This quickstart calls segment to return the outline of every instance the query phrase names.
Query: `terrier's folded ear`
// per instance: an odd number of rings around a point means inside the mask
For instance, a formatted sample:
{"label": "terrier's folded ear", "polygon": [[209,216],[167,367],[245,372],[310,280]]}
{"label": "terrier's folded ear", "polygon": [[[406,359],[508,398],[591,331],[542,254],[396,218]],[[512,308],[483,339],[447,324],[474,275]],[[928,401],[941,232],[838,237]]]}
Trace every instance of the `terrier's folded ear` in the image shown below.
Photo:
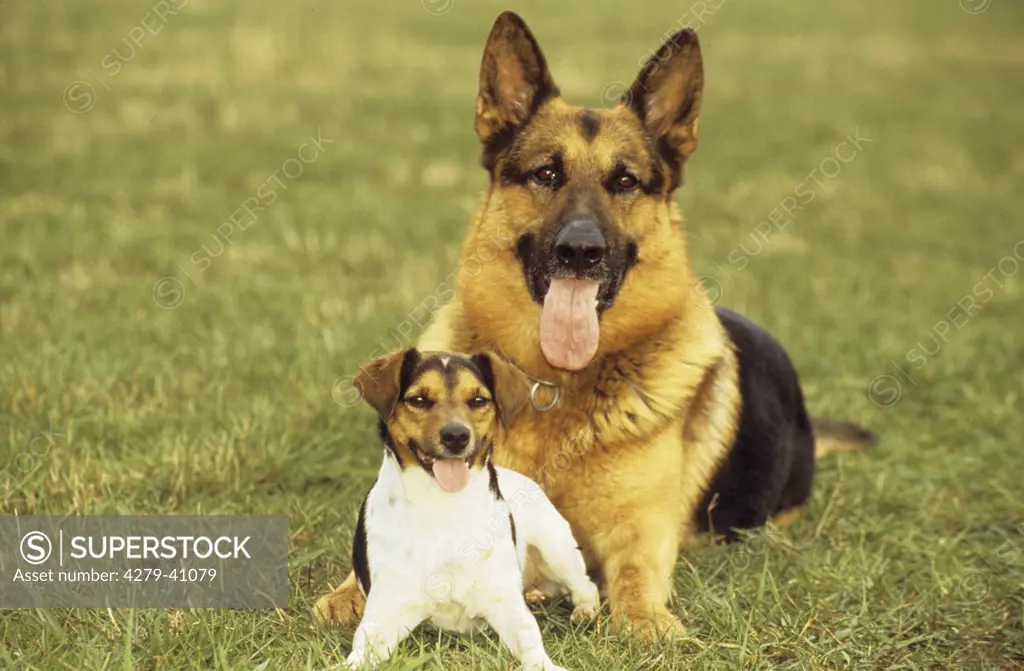
{"label": "terrier's folded ear", "polygon": [[499,415],[504,427],[508,428],[513,418],[528,402],[530,385],[529,378],[520,370],[512,364],[493,353],[479,353],[472,356],[471,360],[480,370],[484,381],[495,400]]}
{"label": "terrier's folded ear", "polygon": [[419,352],[414,348],[407,348],[381,356],[361,368],[354,378],[354,385],[364,400],[376,410],[383,421],[389,419],[395,408],[401,394],[408,385],[414,369],[420,358]]}

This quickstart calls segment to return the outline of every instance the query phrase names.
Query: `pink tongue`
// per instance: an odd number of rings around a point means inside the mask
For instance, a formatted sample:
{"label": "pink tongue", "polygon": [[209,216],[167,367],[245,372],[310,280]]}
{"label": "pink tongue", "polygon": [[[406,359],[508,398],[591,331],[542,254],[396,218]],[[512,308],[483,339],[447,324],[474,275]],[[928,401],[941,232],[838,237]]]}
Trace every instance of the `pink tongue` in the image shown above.
{"label": "pink tongue", "polygon": [[439,459],[433,463],[432,469],[435,479],[443,490],[448,493],[457,493],[464,489],[467,484],[470,475],[468,466],[464,460],[460,459]]}
{"label": "pink tongue", "polygon": [[571,370],[580,370],[586,367],[597,352],[599,337],[599,327],[597,315],[597,302],[598,282],[573,279],[557,278],[552,280],[544,300],[540,326],[540,342],[542,351],[549,364],[556,367]]}

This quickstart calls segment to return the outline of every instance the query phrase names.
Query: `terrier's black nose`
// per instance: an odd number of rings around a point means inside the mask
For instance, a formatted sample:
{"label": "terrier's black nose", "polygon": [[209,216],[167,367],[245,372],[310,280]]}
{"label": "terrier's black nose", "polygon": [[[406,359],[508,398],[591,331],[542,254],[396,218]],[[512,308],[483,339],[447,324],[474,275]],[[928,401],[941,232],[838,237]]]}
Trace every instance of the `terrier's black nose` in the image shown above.
{"label": "terrier's black nose", "polygon": [[577,216],[569,219],[556,238],[554,250],[559,262],[568,269],[576,273],[581,273],[597,265],[603,259],[606,248],[605,240],[595,220],[588,216]]}
{"label": "terrier's black nose", "polygon": [[468,428],[461,424],[453,422],[446,425],[440,430],[440,438],[441,442],[446,448],[454,453],[462,451],[467,445],[470,439],[470,432]]}

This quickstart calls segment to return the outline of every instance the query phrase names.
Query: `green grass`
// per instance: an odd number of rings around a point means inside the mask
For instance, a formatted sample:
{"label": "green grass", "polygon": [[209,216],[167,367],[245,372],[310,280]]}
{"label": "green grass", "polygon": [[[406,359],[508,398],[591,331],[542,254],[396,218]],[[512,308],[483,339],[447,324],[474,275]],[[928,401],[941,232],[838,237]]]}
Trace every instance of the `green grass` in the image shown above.
{"label": "green grass", "polygon": [[[345,404],[336,381],[368,358],[419,333],[425,302],[454,267],[462,231],[484,182],[472,128],[477,65],[490,23],[503,5],[465,1],[427,2],[386,0],[364,3],[193,0],[140,41],[133,57],[123,40],[151,9],[147,2],[7,2],[0,5],[0,425],[0,513],[279,513],[291,516],[291,609],[281,612],[149,609],[4,611],[0,616],[0,669],[321,669],[348,654],[350,637],[318,627],[309,613],[314,600],[345,575],[356,508],[379,463],[370,410]],[[1024,260],[1012,278],[993,268],[1024,238],[1023,10],[1013,0],[992,0],[986,11],[970,15],[955,0],[845,3],[726,0],[700,27],[708,79],[700,142],[679,200],[687,213],[693,262],[725,303],[773,330],[799,367],[813,413],[854,417],[884,436],[876,451],[822,462],[810,513],[788,530],[759,535],[746,544],[685,552],[676,571],[677,607],[693,638],[652,649],[590,629],[575,629],[558,607],[539,615],[551,657],[572,669],[1024,669],[1024,518],[1020,440],[1024,432]],[[567,98],[588,105],[635,74],[639,62],[678,21],[700,23],[684,1],[638,10],[625,3],[579,1],[519,6],[536,32]],[[491,635],[464,640],[422,633],[411,637],[390,669],[516,669]],[[281,176],[276,201],[206,265],[192,261],[222,223],[279,170],[318,129],[327,142],[294,180]],[[802,182],[814,198],[784,227],[756,228]],[[869,139],[847,164],[822,163],[856,130]],[[970,293],[981,307],[968,315],[956,305]],[[818,167],[836,176],[807,178]],[[53,443],[32,439],[52,429]]]}

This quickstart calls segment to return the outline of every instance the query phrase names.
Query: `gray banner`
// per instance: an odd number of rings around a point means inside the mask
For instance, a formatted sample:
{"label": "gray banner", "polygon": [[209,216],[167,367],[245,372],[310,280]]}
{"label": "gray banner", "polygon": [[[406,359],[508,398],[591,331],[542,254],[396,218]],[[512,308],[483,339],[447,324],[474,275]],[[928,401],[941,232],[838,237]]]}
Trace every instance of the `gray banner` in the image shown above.
{"label": "gray banner", "polygon": [[0,608],[104,607],[265,608],[288,607],[288,518],[284,516],[24,516],[0,518]]}

